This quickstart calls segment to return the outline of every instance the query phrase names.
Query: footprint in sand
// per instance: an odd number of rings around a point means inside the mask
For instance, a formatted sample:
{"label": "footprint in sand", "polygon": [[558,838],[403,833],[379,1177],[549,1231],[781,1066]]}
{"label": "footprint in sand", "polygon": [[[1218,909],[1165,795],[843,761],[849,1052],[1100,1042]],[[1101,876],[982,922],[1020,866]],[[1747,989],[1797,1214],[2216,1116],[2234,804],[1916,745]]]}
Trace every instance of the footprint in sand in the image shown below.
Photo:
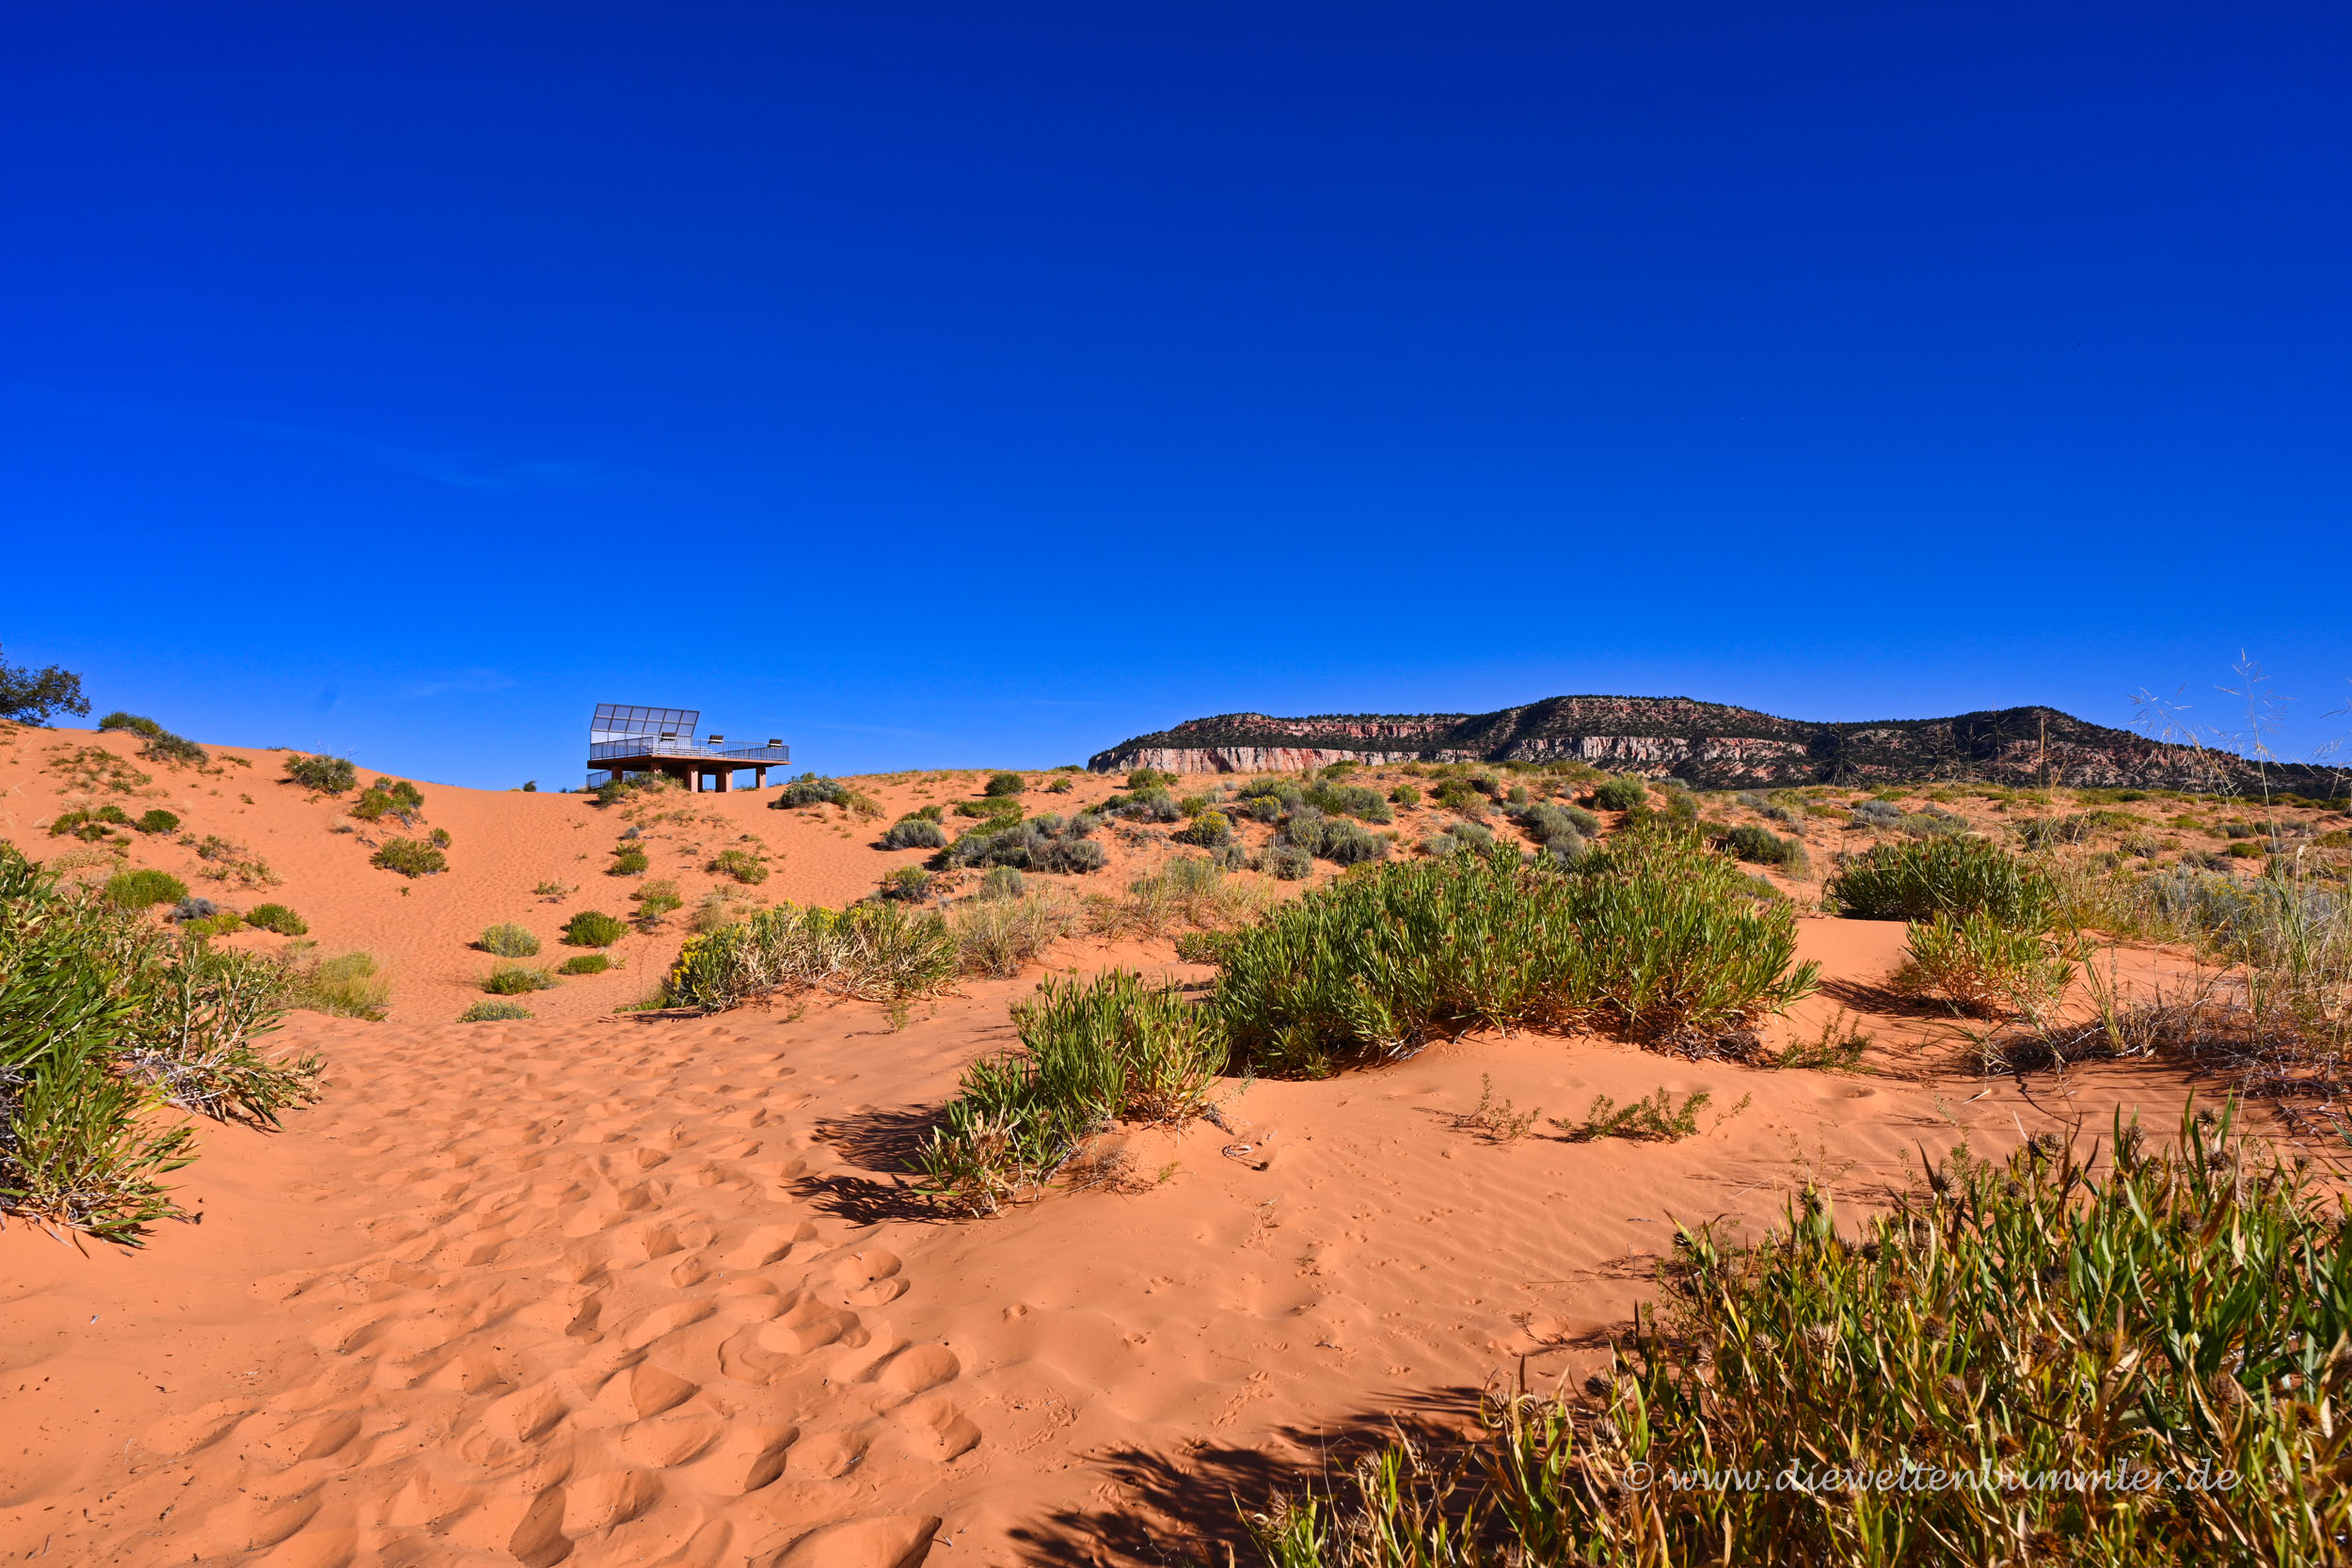
{"label": "footprint in sand", "polygon": [[726,1268],[739,1270],[763,1267],[783,1259],[796,1244],[815,1238],[818,1232],[813,1225],[803,1222],[792,1225],[767,1225],[754,1229],[722,1260]]}
{"label": "footprint in sand", "polygon": [[982,1435],[977,1426],[951,1402],[943,1396],[930,1396],[911,1402],[897,1414],[896,1419],[905,1434],[909,1448],[916,1456],[941,1463],[953,1461],[977,1445]]}

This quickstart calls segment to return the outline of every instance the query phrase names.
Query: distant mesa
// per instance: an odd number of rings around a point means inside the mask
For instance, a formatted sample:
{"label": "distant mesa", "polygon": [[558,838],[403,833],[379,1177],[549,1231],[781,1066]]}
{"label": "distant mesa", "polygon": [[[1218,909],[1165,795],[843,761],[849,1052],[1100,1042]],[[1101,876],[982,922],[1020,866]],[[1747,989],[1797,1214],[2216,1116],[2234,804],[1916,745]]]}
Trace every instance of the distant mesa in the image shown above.
{"label": "distant mesa", "polygon": [[[1883,782],[1973,781],[2016,785],[2168,788],[2244,794],[2259,788],[2254,763],[2234,754],[2155,741],[2037,705],[1929,719],[1814,723],[1684,697],[1560,696],[1486,714],[1328,715],[1293,718],[1240,713],[1191,720],[1162,732],[1131,738],[1089,759],[1091,770],[1113,773],[1146,767],[1190,773],[1293,770],[1336,763],[1575,761],[1613,771],[1678,778],[1704,789]],[[2272,789],[2323,797],[2340,792],[2333,774],[2304,765],[2267,766]]]}

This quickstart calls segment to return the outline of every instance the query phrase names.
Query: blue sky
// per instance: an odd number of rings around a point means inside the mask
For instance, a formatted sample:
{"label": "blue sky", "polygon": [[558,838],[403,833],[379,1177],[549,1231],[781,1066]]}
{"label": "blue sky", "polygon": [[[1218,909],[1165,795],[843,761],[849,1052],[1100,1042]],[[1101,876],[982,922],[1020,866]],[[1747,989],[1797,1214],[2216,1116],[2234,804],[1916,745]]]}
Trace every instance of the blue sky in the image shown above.
{"label": "blue sky", "polygon": [[2352,404],[2352,12],[2308,7],[701,6],[116,6],[21,11],[0,80],[0,515],[14,580],[0,601],[6,657],[84,671],[91,695],[211,741],[301,745],[454,784],[577,783],[586,711],[597,700],[693,705],[730,735],[785,735],[820,770],[1058,762],[1200,713],[1485,709],[1562,692],[1684,693],[1807,718],[1911,717],[2033,702],[2127,723],[2133,689],[2187,688],[2200,718],[2230,727],[2229,664],[2247,649],[2292,698],[2277,747],[2298,756],[2350,724],[2344,572]]}

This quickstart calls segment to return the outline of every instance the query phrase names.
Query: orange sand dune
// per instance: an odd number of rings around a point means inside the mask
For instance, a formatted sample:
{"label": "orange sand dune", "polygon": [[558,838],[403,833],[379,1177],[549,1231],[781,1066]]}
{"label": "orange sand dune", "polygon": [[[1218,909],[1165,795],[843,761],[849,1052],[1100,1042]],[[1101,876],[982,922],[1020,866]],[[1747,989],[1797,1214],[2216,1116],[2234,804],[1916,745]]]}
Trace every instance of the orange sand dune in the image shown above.
{"label": "orange sand dune", "polygon": [[[274,1136],[208,1125],[183,1194],[202,1222],[161,1227],[145,1252],[78,1251],[19,1225],[0,1236],[8,1454],[0,1470],[0,1553],[76,1564],[831,1564],[1153,1562],[1234,1534],[1234,1503],[1391,1421],[1459,1429],[1490,1378],[1582,1376],[1648,1287],[1678,1219],[1755,1234],[1806,1178],[1859,1206],[1966,1133],[1981,1152],[2130,1103],[2173,1117],[2186,1085],[2146,1066],[2076,1069],[2061,1082],[1963,1079],[1931,1022],[1872,1016],[1874,1075],[1756,1070],[1577,1037],[1469,1036],[1390,1067],[1315,1083],[1227,1084],[1217,1125],[1126,1135],[1123,1176],[985,1221],[933,1219],[902,1188],[904,1155],[967,1061],[1009,1043],[1006,1010],[1035,980],[969,983],[893,1029],[881,1007],[821,1002],[690,1020],[610,1013],[666,957],[661,940],[631,938],[632,974],[545,993],[537,1021],[458,1026],[479,925],[526,913],[536,880],[596,882],[613,826],[580,798],[428,789],[427,819],[453,832],[454,870],[404,894],[255,752],[251,775],[157,781],[198,832],[232,834],[262,853],[329,948],[365,946],[394,960],[400,990],[386,1024],[296,1014],[281,1039],[331,1059],[326,1096]],[[1457,1128],[1486,1079],[1518,1108],[1581,1116],[1594,1098],[1708,1088],[1724,1117],[1681,1145],[1486,1140]],[[895,857],[741,795],[694,803],[784,856],[764,894],[835,900],[866,892]],[[1808,917],[1802,942],[1833,981],[1867,987],[1896,963],[1900,927]],[[30,846],[56,796],[25,764],[58,736],[17,736],[0,829]],[[1168,949],[1071,944],[1059,965],[1136,962],[1198,980]],[[1836,1006],[1822,997],[1774,1029],[1810,1034]],[[893,816],[915,798],[913,781],[879,786]]]}

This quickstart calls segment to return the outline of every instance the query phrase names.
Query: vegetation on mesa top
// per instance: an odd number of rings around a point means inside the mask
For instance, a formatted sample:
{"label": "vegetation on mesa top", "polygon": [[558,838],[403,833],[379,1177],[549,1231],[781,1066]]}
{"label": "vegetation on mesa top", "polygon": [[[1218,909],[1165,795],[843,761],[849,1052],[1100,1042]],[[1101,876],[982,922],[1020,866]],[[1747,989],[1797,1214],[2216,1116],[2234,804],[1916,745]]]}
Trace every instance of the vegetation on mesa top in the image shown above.
{"label": "vegetation on mesa top", "polygon": [[[1188,721],[1166,731],[1131,738],[1089,760],[1097,772],[1135,768],[1148,754],[1220,750],[1314,750],[1407,756],[1423,760],[1581,760],[1676,775],[1706,787],[1833,783],[1860,779],[1914,781],[1972,779],[2016,784],[2217,787],[2232,793],[2258,792],[2257,764],[2235,754],[2166,743],[2086,721],[2048,707],[2022,707],[1932,719],[1815,722],[1685,698],[1573,696],[1478,715],[1329,715],[1285,719],[1247,712]],[[2335,775],[2304,764],[2265,764],[2271,787],[2312,795],[2336,794]]]}

